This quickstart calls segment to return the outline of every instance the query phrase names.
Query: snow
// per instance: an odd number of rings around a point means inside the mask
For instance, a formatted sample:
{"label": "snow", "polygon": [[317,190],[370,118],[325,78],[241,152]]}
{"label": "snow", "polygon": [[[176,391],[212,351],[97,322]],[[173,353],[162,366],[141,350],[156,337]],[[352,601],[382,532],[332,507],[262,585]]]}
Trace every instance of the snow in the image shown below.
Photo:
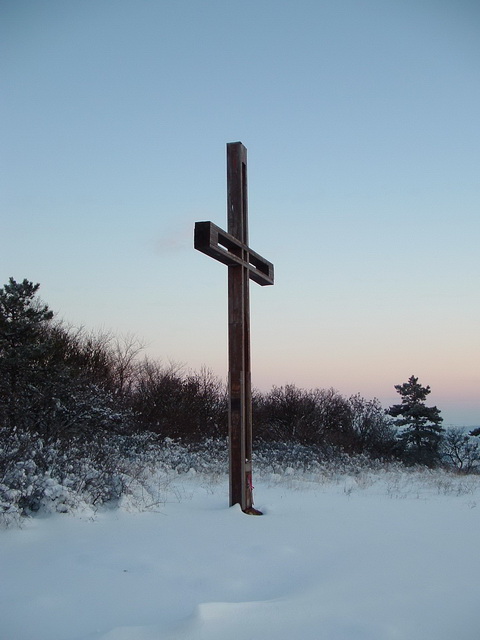
{"label": "snow", "polygon": [[314,479],[289,473],[282,477],[266,474],[256,481],[256,506],[265,513],[259,517],[243,515],[238,507],[227,508],[228,483],[225,477],[213,479],[199,473],[179,475],[170,482],[166,500],[153,511],[141,511],[130,501],[102,512],[37,516],[26,521],[21,528],[0,531],[0,639],[9,640],[311,640],[478,640],[480,632],[478,532],[480,528],[480,479],[433,474],[400,473],[396,472]]}

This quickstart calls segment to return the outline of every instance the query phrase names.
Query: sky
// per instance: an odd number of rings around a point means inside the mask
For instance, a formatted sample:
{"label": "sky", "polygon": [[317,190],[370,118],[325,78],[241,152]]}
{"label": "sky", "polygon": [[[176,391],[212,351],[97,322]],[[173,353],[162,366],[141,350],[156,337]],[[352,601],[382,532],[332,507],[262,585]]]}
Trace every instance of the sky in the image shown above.
{"label": "sky", "polygon": [[250,247],[275,264],[275,286],[251,284],[252,384],[263,391],[287,384],[379,398],[385,408],[401,400],[393,388],[413,375],[432,389],[427,404],[440,408],[446,426],[480,425],[479,239],[480,235],[480,4],[474,0],[243,0],[42,0],[3,0],[0,4],[1,251],[0,285],[12,277],[41,283],[40,295],[59,316],[72,325],[139,337],[149,357],[199,370],[203,365],[225,380],[227,367],[227,267],[193,249],[193,223],[204,219],[226,228],[226,142],[241,141],[248,149],[249,217]]}

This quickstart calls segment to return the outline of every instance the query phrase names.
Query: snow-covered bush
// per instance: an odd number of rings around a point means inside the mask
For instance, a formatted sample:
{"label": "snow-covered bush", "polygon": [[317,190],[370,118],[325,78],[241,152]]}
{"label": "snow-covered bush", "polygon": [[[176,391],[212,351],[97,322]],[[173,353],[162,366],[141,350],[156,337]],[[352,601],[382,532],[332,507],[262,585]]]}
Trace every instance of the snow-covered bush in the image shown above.
{"label": "snow-covered bush", "polygon": [[112,434],[104,430],[99,430],[86,438],[83,434],[69,439],[46,440],[37,434],[24,430],[2,428],[0,433],[0,521],[4,526],[19,521],[22,516],[28,516],[38,512],[70,512],[79,509],[94,509],[130,495],[141,496],[145,503],[160,502],[166,486],[171,479],[182,474],[199,473],[212,479],[227,474],[227,445],[225,440],[208,440],[194,444],[182,444],[169,438],[162,440],[157,434],[149,433],[127,434]]}
{"label": "snow-covered bush", "polygon": [[[228,444],[225,438],[183,443],[169,438],[163,439],[154,433],[116,434],[101,430],[88,438],[78,436],[67,440],[47,441],[32,432],[2,428],[0,432],[0,524],[7,525],[20,522],[21,518],[40,511],[65,513],[79,511],[91,513],[103,505],[120,503],[131,508],[151,508],[171,498],[173,485],[183,476],[197,475],[207,487],[228,475]],[[321,447],[279,442],[263,443],[256,446],[253,457],[254,476],[275,483],[287,483],[292,487],[307,482],[313,485],[333,483],[343,486],[347,494],[383,480],[389,496],[396,497],[415,494],[418,483],[438,494],[468,493],[477,477],[454,474],[422,467],[406,469],[400,462],[374,460],[364,455],[350,456],[337,450],[326,453]]]}
{"label": "snow-covered bush", "polygon": [[460,429],[448,428],[442,440],[440,452],[444,463],[448,466],[462,473],[480,473],[480,448],[478,439]]}
{"label": "snow-covered bush", "polygon": [[[102,430],[87,439],[83,437],[74,437],[69,440],[46,441],[41,437],[29,431],[3,428],[0,432],[1,443],[0,452],[0,515],[5,525],[17,520],[21,516],[29,515],[38,511],[57,512],[69,512],[80,506],[94,508],[120,498],[141,475],[147,465],[154,457],[151,447],[139,454],[140,444],[136,443],[138,453],[126,455],[126,436],[112,435]],[[148,439],[143,437],[143,444]]]}
{"label": "snow-covered bush", "polygon": [[0,514],[6,524],[22,515],[38,510],[46,490],[51,490],[52,479],[50,473],[50,469],[56,452],[52,444],[46,448],[43,440],[29,431],[3,428],[0,432],[1,445],[0,450]]}
{"label": "snow-covered bush", "polygon": [[375,460],[364,454],[354,455],[349,455],[339,449],[331,448],[327,449],[316,445],[302,445],[297,443],[279,442],[262,442],[256,446],[253,455],[256,473],[263,475],[273,474],[283,476],[288,469],[288,475],[300,475],[314,477],[334,478],[347,475],[359,475],[366,470],[375,472],[386,467],[390,468],[399,467],[399,464],[391,461]]}

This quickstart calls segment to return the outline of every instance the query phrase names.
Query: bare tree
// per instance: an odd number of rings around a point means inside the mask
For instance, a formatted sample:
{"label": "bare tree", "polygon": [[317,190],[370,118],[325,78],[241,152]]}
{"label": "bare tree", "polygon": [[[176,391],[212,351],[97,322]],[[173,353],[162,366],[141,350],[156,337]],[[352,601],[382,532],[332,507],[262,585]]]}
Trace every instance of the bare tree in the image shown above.
{"label": "bare tree", "polygon": [[470,473],[476,469],[480,469],[480,450],[479,443],[471,436],[460,429],[448,428],[445,433],[442,444],[442,456],[447,463],[459,471],[465,473]]}

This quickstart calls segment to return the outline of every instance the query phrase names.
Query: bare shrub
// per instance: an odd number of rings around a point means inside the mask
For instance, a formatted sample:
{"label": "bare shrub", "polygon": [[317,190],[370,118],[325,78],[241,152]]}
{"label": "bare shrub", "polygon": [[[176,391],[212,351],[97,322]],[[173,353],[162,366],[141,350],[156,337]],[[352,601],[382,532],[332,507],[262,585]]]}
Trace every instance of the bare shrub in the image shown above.
{"label": "bare shrub", "polygon": [[477,440],[460,429],[450,428],[445,431],[442,442],[441,449],[442,458],[447,465],[462,473],[469,473],[480,471],[480,448]]}

